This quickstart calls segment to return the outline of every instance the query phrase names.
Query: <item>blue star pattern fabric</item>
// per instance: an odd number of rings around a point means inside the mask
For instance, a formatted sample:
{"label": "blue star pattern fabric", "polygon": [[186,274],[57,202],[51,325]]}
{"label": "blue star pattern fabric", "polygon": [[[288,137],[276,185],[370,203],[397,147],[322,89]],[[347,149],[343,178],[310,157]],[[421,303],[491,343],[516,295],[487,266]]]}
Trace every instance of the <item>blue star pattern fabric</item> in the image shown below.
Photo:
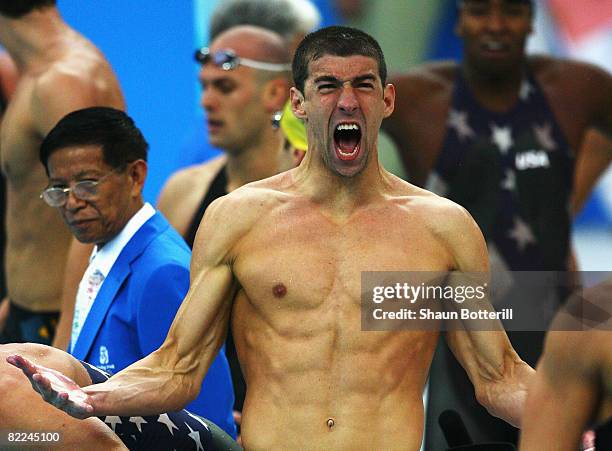
{"label": "blue star pattern fabric", "polygon": [[[226,433],[212,423],[183,409],[177,412],[170,412],[152,416],[134,416],[130,417],[110,416],[99,417],[123,442],[127,448],[133,451],[167,451],[171,450],[184,451],[237,451],[242,449]],[[110,375],[95,367],[81,360],[82,365],[86,368],[94,384],[101,383],[109,379]]]}
{"label": "blue star pattern fabric", "polygon": [[460,204],[467,209],[479,225],[490,249],[500,257],[506,270],[566,270],[569,250],[571,221],[569,205],[573,179],[574,158],[537,81],[529,74],[525,74],[516,105],[508,111],[501,113],[488,110],[479,104],[471,92],[463,76],[459,73],[454,87],[453,98],[447,121],[447,133],[432,176],[428,183],[428,188]]}

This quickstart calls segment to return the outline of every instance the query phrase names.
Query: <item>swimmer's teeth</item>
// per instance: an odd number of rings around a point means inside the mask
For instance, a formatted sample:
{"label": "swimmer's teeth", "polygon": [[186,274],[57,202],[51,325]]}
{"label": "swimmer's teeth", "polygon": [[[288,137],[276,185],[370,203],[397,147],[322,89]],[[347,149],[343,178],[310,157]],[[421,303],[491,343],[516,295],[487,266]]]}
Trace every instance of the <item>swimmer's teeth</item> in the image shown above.
{"label": "swimmer's teeth", "polygon": [[340,149],[338,149],[339,153],[345,156],[350,156],[354,155],[357,151],[357,147],[356,147],[350,152],[345,152]]}
{"label": "swimmer's teeth", "polygon": [[359,130],[359,126],[356,124],[341,124],[336,127],[337,130]]}

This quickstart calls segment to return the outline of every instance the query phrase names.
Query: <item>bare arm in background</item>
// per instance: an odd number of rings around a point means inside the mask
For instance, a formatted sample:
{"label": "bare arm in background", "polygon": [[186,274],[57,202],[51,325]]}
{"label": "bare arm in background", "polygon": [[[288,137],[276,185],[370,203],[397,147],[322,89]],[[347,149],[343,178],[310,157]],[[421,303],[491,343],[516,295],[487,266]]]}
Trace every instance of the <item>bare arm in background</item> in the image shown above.
{"label": "bare arm in background", "polygon": [[71,338],[71,331],[77,292],[80,281],[88,265],[90,255],[93,249],[93,245],[89,244],[82,244],[78,240],[73,239],[69,250],[62,294],[61,314],[52,346],[66,351]]}
{"label": "bare arm in background", "polygon": [[612,139],[595,130],[589,130],[585,137],[583,144],[577,158],[575,171],[573,197],[572,198],[572,211],[574,215],[579,214],[591,194],[593,189],[600,177],[607,169],[612,161]]}

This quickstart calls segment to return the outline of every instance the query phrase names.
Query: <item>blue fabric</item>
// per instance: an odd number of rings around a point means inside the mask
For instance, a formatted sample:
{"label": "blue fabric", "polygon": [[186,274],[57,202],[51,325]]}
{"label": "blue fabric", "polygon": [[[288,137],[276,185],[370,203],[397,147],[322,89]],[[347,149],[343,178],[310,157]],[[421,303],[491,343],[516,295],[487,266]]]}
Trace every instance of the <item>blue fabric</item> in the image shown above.
{"label": "blue fabric", "polygon": [[[192,451],[237,451],[242,449],[224,433],[217,428],[208,420],[198,417],[184,409],[176,412],[168,412],[152,416],[102,416],[98,418],[112,429],[130,451],[166,451],[171,450]],[[92,380],[92,384],[105,383],[111,376],[86,362],[80,361]]]}
{"label": "blue fabric", "polygon": [[[154,351],[163,343],[173,319],[189,287],[189,265],[191,253],[185,242],[158,211],[141,227],[124,248],[101,286],[72,353],[75,357],[110,373],[115,373]],[[213,362],[203,383],[199,397],[186,408],[212,421],[234,438],[236,433],[232,412],[234,397],[228,363],[224,352],[220,352]]]}
{"label": "blue fabric", "polygon": [[480,105],[473,95],[462,75],[458,70],[448,122],[448,130],[434,170],[446,186],[444,195],[467,209],[479,225],[491,250],[493,245],[510,270],[567,270],[571,222],[569,204],[573,181],[574,157],[539,84],[531,74],[525,74],[519,98],[515,106],[505,113],[490,111]]}

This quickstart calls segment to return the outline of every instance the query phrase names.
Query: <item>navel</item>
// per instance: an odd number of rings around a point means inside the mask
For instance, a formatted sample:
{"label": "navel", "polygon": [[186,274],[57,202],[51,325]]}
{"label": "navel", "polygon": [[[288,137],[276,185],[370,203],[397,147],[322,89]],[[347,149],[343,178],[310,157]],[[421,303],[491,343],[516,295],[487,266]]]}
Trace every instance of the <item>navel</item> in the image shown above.
{"label": "navel", "polygon": [[329,430],[331,430],[335,425],[335,420],[333,418],[329,418],[326,422],[326,424]]}

